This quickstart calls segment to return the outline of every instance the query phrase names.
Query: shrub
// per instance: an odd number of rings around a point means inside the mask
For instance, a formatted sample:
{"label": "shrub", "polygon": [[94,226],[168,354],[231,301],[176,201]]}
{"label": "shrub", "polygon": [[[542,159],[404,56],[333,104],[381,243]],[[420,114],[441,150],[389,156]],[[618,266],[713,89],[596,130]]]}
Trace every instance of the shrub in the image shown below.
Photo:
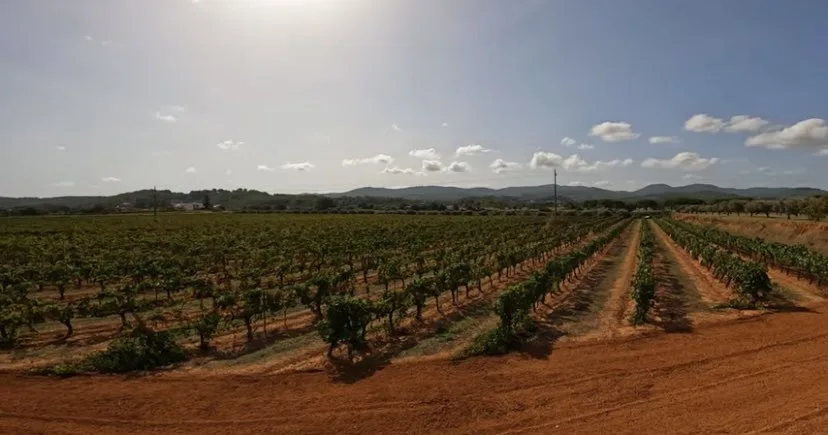
{"label": "shrub", "polygon": [[85,366],[92,370],[104,373],[124,373],[134,371],[148,370],[184,361],[186,357],[184,350],[177,344],[170,333],[166,331],[156,332],[144,326],[138,327],[120,336],[113,341],[106,350],[92,355],[87,360]]}

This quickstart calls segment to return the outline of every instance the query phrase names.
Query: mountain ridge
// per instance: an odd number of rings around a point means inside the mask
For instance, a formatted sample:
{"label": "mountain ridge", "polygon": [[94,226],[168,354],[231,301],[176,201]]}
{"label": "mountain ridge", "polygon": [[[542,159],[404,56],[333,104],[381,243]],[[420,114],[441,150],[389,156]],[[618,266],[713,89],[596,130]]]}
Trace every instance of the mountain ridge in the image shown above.
{"label": "mountain ridge", "polygon": [[[275,194],[249,189],[226,190],[216,189],[186,192],[157,191],[158,204],[168,204],[172,201],[202,201],[205,195],[210,195],[212,203],[251,205],[278,202],[286,204],[298,201],[311,202],[318,197],[341,198],[372,198],[385,200],[438,201],[449,202],[478,197],[488,197],[510,199],[521,201],[548,201],[553,198],[555,189],[553,184],[533,186],[514,186],[496,189],[484,187],[467,188],[446,186],[420,186],[400,188],[363,187],[340,193],[312,194]],[[741,189],[721,187],[710,184],[693,184],[682,186],[672,186],[665,184],[652,184],[634,191],[618,191],[586,186],[557,186],[558,197],[561,201],[666,199],[684,197],[703,199],[749,198],[764,199],[811,196],[828,193],[824,190],[807,187],[754,187]],[[134,203],[139,207],[152,203],[153,192],[148,189],[105,196],[66,196],[46,198],[30,197],[18,198],[0,197],[0,209],[27,207],[58,207],[85,208],[97,206],[112,207],[124,202]]]}

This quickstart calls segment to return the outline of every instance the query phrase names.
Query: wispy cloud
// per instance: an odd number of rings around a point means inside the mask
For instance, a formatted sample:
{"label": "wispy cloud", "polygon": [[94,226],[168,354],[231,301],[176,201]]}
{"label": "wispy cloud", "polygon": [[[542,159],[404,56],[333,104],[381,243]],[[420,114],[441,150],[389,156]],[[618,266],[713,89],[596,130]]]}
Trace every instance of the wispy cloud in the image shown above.
{"label": "wispy cloud", "polygon": [[443,122],[442,125],[442,127],[448,127],[449,124],[447,122]]}
{"label": "wispy cloud", "polygon": [[381,172],[382,174],[403,175],[420,175],[420,173],[411,168],[400,168],[395,166],[393,167],[384,168]]}
{"label": "wispy cloud", "polygon": [[397,132],[401,132],[403,130],[395,123],[393,123],[391,127],[392,130]]}
{"label": "wispy cloud", "polygon": [[426,149],[417,149],[409,151],[409,155],[413,157],[430,160],[440,160],[441,156],[440,155],[435,148],[430,148]]}
{"label": "wispy cloud", "polygon": [[493,152],[495,150],[485,148],[481,145],[475,144],[469,144],[471,145],[462,146],[457,149],[455,154],[457,157],[464,156],[470,156],[487,153]]}
{"label": "wispy cloud", "polygon": [[576,147],[580,150],[591,150],[595,148],[594,146],[590,144],[583,143]]}
{"label": "wispy cloud", "polygon": [[574,145],[578,142],[574,139],[569,137],[565,137],[561,140],[560,144],[569,147]]}
{"label": "wispy cloud", "polygon": [[196,168],[194,167],[189,167],[184,171],[187,173],[196,173]]}
{"label": "wispy cloud", "polygon": [[164,114],[160,112],[155,112],[154,117],[157,120],[167,123],[173,123],[177,122],[177,118],[174,116],[170,114]]}
{"label": "wispy cloud", "polygon": [[677,137],[663,136],[654,136],[649,138],[649,143],[654,144],[674,143],[678,143],[679,141]]}
{"label": "wispy cloud", "polygon": [[259,165],[255,168],[259,171],[274,172],[275,170],[276,169],[263,164],[261,165]]}
{"label": "wispy cloud", "polygon": [[67,147],[63,146],[56,146],[56,150],[61,151],[66,151],[67,149]]}
{"label": "wispy cloud", "polygon": [[116,183],[121,181],[121,179],[116,177],[114,177],[108,176],[110,177],[105,177],[101,178],[101,181],[105,183]]}
{"label": "wispy cloud", "polygon": [[698,153],[692,152],[682,152],[670,159],[662,160],[653,158],[649,158],[643,161],[641,167],[652,168],[679,169],[690,172],[697,171],[702,171],[715,164],[720,162],[720,158],[702,158]]}
{"label": "wispy cloud", "polygon": [[302,162],[300,163],[287,163],[281,166],[282,169],[290,170],[303,171],[307,171],[311,169],[315,168],[315,165],[309,162]]}
{"label": "wispy cloud", "polygon": [[393,163],[394,159],[390,156],[383,154],[379,154],[372,157],[355,159],[346,159],[342,161],[342,166],[350,166],[366,164],[389,164]]}
{"label": "wispy cloud", "polygon": [[111,44],[111,42],[107,40],[99,40],[88,35],[87,35],[83,38],[88,42],[97,44],[101,46],[107,46]]}
{"label": "wispy cloud", "polygon": [[225,141],[218,143],[216,146],[223,151],[236,151],[240,149],[244,142],[235,142],[232,140],[225,140]]}

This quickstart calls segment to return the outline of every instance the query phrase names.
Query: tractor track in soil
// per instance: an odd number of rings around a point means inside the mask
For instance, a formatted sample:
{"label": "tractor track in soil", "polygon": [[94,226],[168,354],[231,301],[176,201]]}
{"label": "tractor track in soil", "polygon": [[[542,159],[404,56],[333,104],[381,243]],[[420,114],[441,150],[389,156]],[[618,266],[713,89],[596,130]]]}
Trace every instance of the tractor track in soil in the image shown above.
{"label": "tractor track in soil", "polygon": [[204,377],[197,373],[173,378],[163,375],[130,377],[114,376],[80,377],[64,380],[0,372],[0,432],[5,434],[42,433],[79,434],[102,433],[145,434],[295,433],[300,434],[424,433],[461,434],[528,433],[616,433],[621,434],[702,433],[819,433],[828,419],[828,303],[823,303],[806,312],[786,312],[699,326],[690,334],[656,334],[593,342],[558,343],[546,356],[515,354],[497,358],[476,358],[460,362],[430,361],[392,365],[367,377],[338,379],[325,372],[293,373],[248,376],[234,375]]}

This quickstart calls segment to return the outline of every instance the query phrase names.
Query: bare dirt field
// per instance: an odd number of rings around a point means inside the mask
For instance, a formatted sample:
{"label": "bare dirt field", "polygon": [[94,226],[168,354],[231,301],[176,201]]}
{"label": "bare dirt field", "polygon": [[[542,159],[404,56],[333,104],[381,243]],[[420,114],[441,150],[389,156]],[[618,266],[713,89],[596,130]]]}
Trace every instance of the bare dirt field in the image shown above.
{"label": "bare dirt field", "polygon": [[[191,364],[150,375],[114,376],[81,376],[64,380],[27,374],[11,365],[0,370],[0,434],[101,434],[418,433],[486,434],[491,433],[818,433],[828,421],[828,301],[805,281],[771,270],[772,281],[791,298],[790,304],[769,309],[744,311],[721,307],[733,294],[652,223],[656,242],[654,266],[658,285],[652,323],[641,328],[628,325],[630,280],[636,265],[641,223],[636,223],[586,263],[579,276],[564,283],[535,314],[540,330],[539,336],[508,356],[451,361],[457,350],[494,322],[490,303],[505,285],[525,278],[539,266],[525,264],[511,277],[485,284],[467,298],[462,291],[456,306],[446,300],[440,313],[432,306],[424,312],[425,326],[402,325],[412,330],[405,336],[374,341],[374,354],[354,364],[328,362],[314,331],[307,331],[236,360]],[[289,321],[306,322],[299,313],[289,316]]]}
{"label": "bare dirt field", "polygon": [[760,432],[785,433],[818,433],[828,421],[828,305],[822,303],[811,310],[781,313],[697,328],[690,334],[661,334],[602,342],[559,344],[544,354],[519,354],[498,358],[480,358],[462,362],[434,361],[391,365],[367,378],[357,373],[334,375],[329,372],[293,373],[276,375],[209,377],[163,374],[144,377],[83,377],[61,380],[12,374],[0,374],[0,433],[82,434],[93,433],[155,434],[212,433],[588,433],[737,433]]}
{"label": "bare dirt field", "polygon": [[828,223],[792,219],[740,216],[731,216],[694,215],[685,214],[676,216],[680,219],[699,224],[712,225],[731,232],[751,237],[760,237],[772,241],[789,244],[801,244],[824,254],[828,254]]}

